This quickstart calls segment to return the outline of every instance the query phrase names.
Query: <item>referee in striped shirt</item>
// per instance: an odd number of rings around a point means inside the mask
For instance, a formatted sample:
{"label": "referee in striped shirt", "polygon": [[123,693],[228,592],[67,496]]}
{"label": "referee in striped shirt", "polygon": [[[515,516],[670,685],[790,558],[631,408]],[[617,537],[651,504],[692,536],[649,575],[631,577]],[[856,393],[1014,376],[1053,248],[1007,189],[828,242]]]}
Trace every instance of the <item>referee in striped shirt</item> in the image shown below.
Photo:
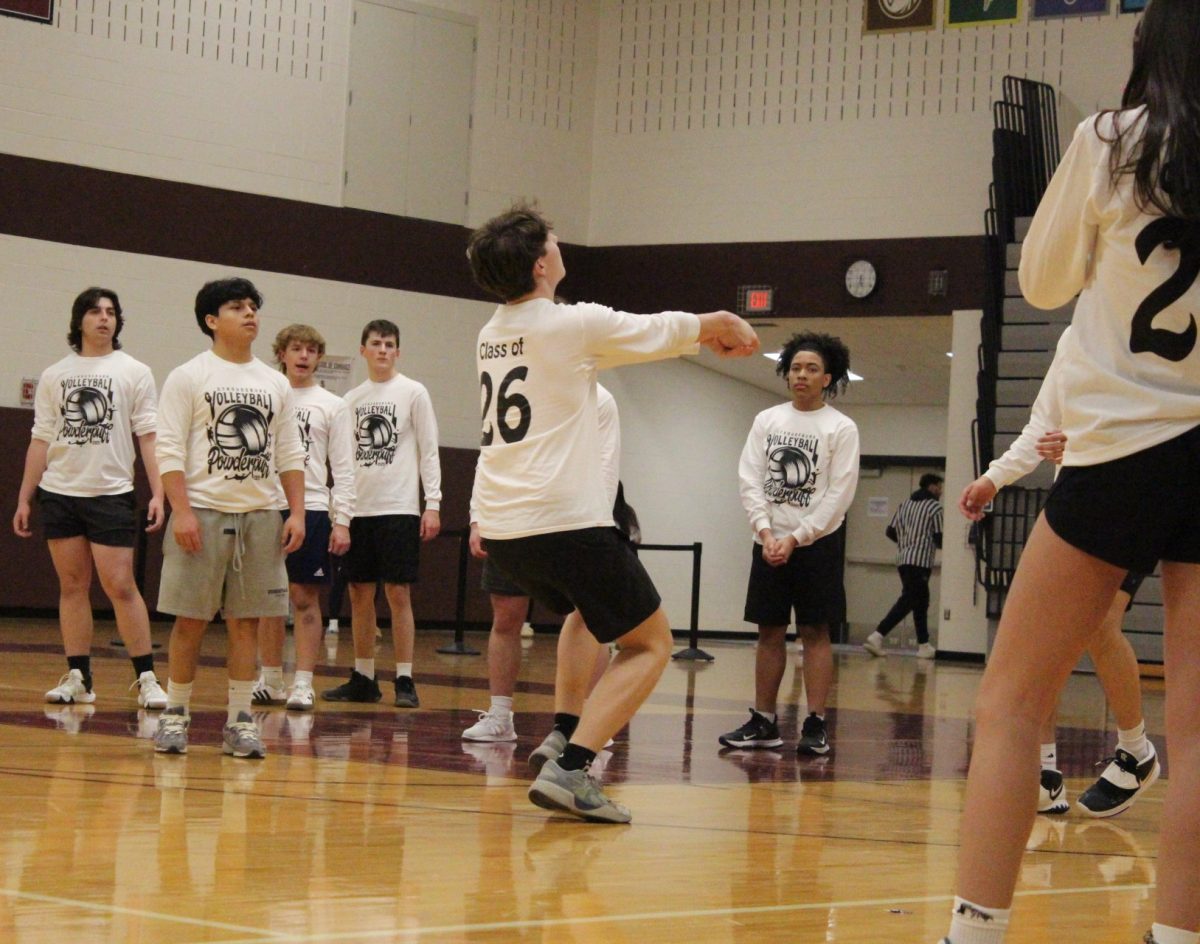
{"label": "referee in striped shirt", "polygon": [[919,481],[919,489],[900,505],[886,531],[887,537],[898,544],[898,570],[902,585],[901,595],[884,618],[863,644],[863,648],[873,656],[883,656],[883,642],[888,633],[912,612],[918,641],[918,658],[933,659],[937,653],[929,640],[927,617],[930,602],[929,583],[936,550],[942,546],[943,510],[939,500],[943,490],[943,478],[927,472]]}

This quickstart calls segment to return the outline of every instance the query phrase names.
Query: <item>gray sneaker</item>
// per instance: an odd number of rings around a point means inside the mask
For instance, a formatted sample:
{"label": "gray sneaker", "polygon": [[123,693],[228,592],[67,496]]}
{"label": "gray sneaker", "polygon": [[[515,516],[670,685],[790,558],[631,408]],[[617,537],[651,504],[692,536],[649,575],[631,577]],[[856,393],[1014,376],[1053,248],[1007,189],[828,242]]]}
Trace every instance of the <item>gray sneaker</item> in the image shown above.
{"label": "gray sneaker", "polygon": [[178,706],[165,709],[159,717],[157,727],[153,737],[154,748],[156,752],[171,754],[185,754],[187,750],[190,719],[184,707]]}
{"label": "gray sneaker", "polygon": [[584,770],[564,771],[555,760],[547,760],[543,766],[537,778],[530,788],[528,797],[536,805],[545,809],[563,811],[591,822],[624,824],[631,822],[631,813],[627,808],[608,799],[602,791],[598,783]]}
{"label": "gray sneaker", "polygon": [[547,761],[554,760],[560,756],[567,745],[568,739],[562,732],[556,729],[552,729],[539,746],[529,755],[528,764],[535,771],[540,771]]}
{"label": "gray sneaker", "polygon": [[223,741],[222,746],[223,753],[239,758],[264,758],[266,753],[258,728],[250,714],[246,712],[240,712],[237,721],[225,725],[222,732]]}

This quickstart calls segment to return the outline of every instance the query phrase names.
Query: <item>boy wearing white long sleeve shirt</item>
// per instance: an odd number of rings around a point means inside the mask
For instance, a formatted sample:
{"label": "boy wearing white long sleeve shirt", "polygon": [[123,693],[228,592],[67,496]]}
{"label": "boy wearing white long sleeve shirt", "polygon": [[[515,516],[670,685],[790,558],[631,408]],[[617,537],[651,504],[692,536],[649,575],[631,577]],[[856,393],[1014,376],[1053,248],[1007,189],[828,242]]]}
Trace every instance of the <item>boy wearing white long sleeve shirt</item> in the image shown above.
{"label": "boy wearing white long sleeve shirt", "polygon": [[787,382],[792,402],[765,410],[756,417],[739,462],[740,493],[755,539],[744,619],[758,625],[759,638],[756,659],[755,705],[745,725],[718,738],[728,748],[775,748],[783,744],[777,727],[776,702],[786,662],[786,632],[793,610],[803,650],[803,666],[808,712],[797,748],[800,755],[821,756],[830,750],[824,711],[834,672],[829,628],[845,621],[844,560],[844,520],[857,486],[860,441],[854,422],[824,402],[846,388],[849,380],[849,351],[837,337],[806,332],[792,337],[780,354],[777,371]]}

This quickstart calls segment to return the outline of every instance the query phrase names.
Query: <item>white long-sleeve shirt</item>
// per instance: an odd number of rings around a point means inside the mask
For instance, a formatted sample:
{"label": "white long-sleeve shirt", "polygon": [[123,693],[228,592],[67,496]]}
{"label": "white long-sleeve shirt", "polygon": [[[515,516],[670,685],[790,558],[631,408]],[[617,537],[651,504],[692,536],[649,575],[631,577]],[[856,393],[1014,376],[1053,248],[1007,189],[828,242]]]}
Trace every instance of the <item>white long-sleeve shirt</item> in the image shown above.
{"label": "white long-sleeve shirt", "polygon": [[480,333],[476,354],[481,387],[482,447],[476,473],[473,500],[483,538],[507,539],[593,527],[613,527],[613,494],[606,488],[599,458],[601,452],[596,374],[599,369],[696,353],[700,327],[696,315],[679,312],[637,316],[594,304],[564,305],[540,298],[499,307]]}
{"label": "white long-sleeve shirt", "polygon": [[423,385],[401,374],[383,382],[365,381],[346,395],[356,441],[354,455],[356,499],[355,518],[397,514],[420,515],[420,487],[424,488],[426,510],[439,511],[442,496],[437,424],[429,394]]}
{"label": "white long-sleeve shirt", "polygon": [[[1059,376],[1064,340],[1071,331],[1069,326],[1060,338],[1054,357],[1032,406],[1030,419],[1019,436],[1004,454],[991,462],[984,474],[1000,490],[1030,473],[1043,461],[1036,448],[1037,440],[1050,431],[1060,429],[1062,420],[1062,394],[1059,382]],[[1068,440],[1067,449],[1072,446]]]}
{"label": "white long-sleeve shirt", "polygon": [[792,535],[800,546],[809,545],[840,528],[853,499],[857,485],[859,462],[859,435],[854,421],[827,404],[814,411],[799,411],[789,402],[764,410],[755,417],[739,462],[739,491],[756,543],[761,543],[759,532],[767,527],[776,539]]}
{"label": "white long-sleeve shirt", "polygon": [[123,494],[133,490],[135,449],[132,437],[154,432],[156,424],[156,388],[150,368],[119,350],[101,357],[87,357],[73,353],[50,366],[40,375],[35,398],[32,438],[48,443],[47,466],[39,484],[46,491],[78,498]]}
{"label": "white long-sleeve shirt", "polygon": [[303,470],[305,453],[295,419],[291,387],[284,375],[257,359],[238,364],[219,357],[209,350],[171,371],[162,390],[157,429],[156,454],[161,474],[183,472],[190,505],[234,514],[275,508],[276,473]]}
{"label": "white long-sleeve shirt", "polygon": [[[348,526],[354,514],[355,500],[354,440],[349,408],[343,399],[316,384],[310,386],[291,388],[299,436],[305,449],[305,510],[329,512],[334,524]],[[288,508],[281,486],[277,491],[277,507],[283,510]],[[332,490],[327,483],[330,471],[333,479]]]}
{"label": "white long-sleeve shirt", "polygon": [[1200,424],[1200,351],[1194,350],[1195,316],[1200,314],[1200,284],[1194,278],[1193,240],[1183,238],[1196,227],[1137,209],[1131,176],[1123,175],[1113,187],[1109,171],[1115,121],[1132,128],[1131,138],[1138,139],[1145,111],[1138,109],[1088,119],[1081,123],[1036,213],[1022,249],[1019,277],[1022,291],[1032,305],[1056,309],[1078,294],[1070,335],[1063,348],[1060,375],[1063,430],[1069,440],[1064,465],[1090,465],[1123,457],[1169,440]]}

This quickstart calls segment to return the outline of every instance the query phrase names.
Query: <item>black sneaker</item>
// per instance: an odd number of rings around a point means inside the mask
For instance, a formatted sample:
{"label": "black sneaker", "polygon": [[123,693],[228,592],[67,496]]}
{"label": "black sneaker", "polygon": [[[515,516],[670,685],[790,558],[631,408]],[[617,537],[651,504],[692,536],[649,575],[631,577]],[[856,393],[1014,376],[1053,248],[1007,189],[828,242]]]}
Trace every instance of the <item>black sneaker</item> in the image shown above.
{"label": "black sneaker", "polygon": [[1084,815],[1099,818],[1114,816],[1129,808],[1141,793],[1158,779],[1160,767],[1156,752],[1151,744],[1151,755],[1139,764],[1134,756],[1119,747],[1098,780],[1079,797],[1077,804]]}
{"label": "black sneaker", "polygon": [[830,745],[828,740],[825,721],[814,713],[810,713],[803,723],[801,733],[801,737],[797,746],[797,755],[823,756],[829,753]]}
{"label": "black sneaker", "polygon": [[1037,810],[1038,814],[1062,814],[1067,812],[1070,806],[1061,772],[1050,769],[1042,769],[1040,773],[1039,796]]}
{"label": "black sneaker", "polygon": [[750,720],[739,728],[720,736],[718,741],[727,747],[746,749],[758,749],[779,747],[783,743],[778,730],[777,724],[756,711],[752,710]]}
{"label": "black sneaker", "polygon": [[420,700],[415,688],[414,680],[409,676],[396,676],[395,681],[395,696],[394,703],[395,707],[416,708],[420,707]]}
{"label": "black sneaker", "polygon": [[353,670],[350,678],[346,683],[321,693],[321,698],[326,701],[343,702],[376,703],[380,701],[383,696],[377,681]]}

